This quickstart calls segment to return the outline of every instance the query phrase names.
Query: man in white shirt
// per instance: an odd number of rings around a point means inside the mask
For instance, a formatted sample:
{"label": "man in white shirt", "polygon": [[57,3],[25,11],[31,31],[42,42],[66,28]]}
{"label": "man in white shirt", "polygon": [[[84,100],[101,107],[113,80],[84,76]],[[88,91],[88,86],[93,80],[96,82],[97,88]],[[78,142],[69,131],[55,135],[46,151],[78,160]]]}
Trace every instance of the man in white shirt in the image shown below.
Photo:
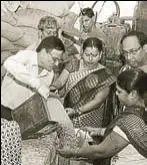
{"label": "man in white shirt", "polygon": [[53,68],[59,64],[60,60],[62,60],[62,56],[65,50],[64,46],[62,42],[59,38],[52,36],[51,37],[47,37],[41,41],[41,42],[37,48],[36,51],[28,50],[21,51],[19,52],[15,55],[10,57],[4,62],[4,66],[7,71],[7,72],[2,83],[1,90],[1,104],[4,106],[9,108],[13,110],[23,103],[37,92],[44,98],[47,100],[49,96],[49,87],[53,80],[54,75]]}

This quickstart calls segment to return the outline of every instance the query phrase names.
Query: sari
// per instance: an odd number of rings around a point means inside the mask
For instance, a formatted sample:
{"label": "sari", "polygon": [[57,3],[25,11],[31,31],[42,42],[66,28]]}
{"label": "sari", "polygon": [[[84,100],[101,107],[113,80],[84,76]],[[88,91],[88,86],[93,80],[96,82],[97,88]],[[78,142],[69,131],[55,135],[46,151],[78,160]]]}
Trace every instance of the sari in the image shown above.
{"label": "sari", "polygon": [[[73,60],[67,67],[67,69],[70,73],[68,80],[66,84],[66,92],[65,96],[64,105],[66,107],[70,107],[74,109],[76,112],[76,110],[90,101],[93,100],[97,93],[108,87],[109,87],[115,82],[115,78],[108,69],[103,66],[104,65],[98,64],[94,69],[84,70],[79,70],[80,65],[80,61],[76,60]],[[103,103],[92,110],[90,112],[84,113],[77,117],[74,117],[72,121],[73,121],[74,127],[78,128],[86,126],[97,127],[101,127],[106,124],[104,120],[105,118],[108,122],[108,118],[112,115],[109,115],[111,110],[108,111],[107,107],[108,99],[106,99]]]}
{"label": "sari", "polygon": [[106,131],[105,136],[106,136],[112,131],[115,126],[118,126],[126,135],[130,142],[139,153],[146,158],[147,158],[147,126],[144,121],[144,119],[145,109],[141,107],[126,107],[124,111],[117,117],[114,120],[109,126]]}

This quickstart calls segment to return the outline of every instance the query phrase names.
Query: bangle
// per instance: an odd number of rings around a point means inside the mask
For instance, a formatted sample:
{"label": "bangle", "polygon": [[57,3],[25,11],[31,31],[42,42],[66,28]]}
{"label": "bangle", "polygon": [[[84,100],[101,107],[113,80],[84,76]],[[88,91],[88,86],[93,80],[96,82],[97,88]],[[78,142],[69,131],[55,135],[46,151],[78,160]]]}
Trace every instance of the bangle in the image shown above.
{"label": "bangle", "polygon": [[104,128],[99,128],[99,131],[97,131],[97,136],[104,136],[105,130]]}
{"label": "bangle", "polygon": [[104,136],[105,132],[105,130],[107,129],[103,128],[101,130],[101,136]]}
{"label": "bangle", "polygon": [[81,115],[82,113],[79,108],[77,109],[78,115]]}

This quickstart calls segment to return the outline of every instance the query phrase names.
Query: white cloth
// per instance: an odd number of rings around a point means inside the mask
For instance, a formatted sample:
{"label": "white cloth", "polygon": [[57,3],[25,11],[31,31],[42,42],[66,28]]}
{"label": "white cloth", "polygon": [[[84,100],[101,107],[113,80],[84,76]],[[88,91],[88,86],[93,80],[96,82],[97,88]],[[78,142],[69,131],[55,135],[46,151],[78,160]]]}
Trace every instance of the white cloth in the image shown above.
{"label": "white cloth", "polygon": [[[120,152],[115,156],[113,157],[111,161],[111,165],[147,165],[147,159],[146,159],[135,149],[133,145],[130,144],[126,147]],[[129,142],[129,140],[124,132],[117,126],[116,125],[113,129],[113,131],[120,135],[122,137]]]}
{"label": "white cloth", "polygon": [[[20,105],[32,96],[35,93],[27,86],[37,89],[42,85],[44,85],[47,87],[49,87],[53,79],[54,74],[53,71],[49,72],[48,71],[44,69],[40,74],[38,74],[38,70],[37,53],[33,51],[27,50],[26,50],[18,52],[16,55],[10,57],[5,61],[4,66],[6,68],[7,72],[5,77],[4,78],[1,89],[1,104],[12,109],[14,109]],[[10,74],[14,76],[15,80],[14,79]],[[20,81],[16,81],[16,79],[18,80]]]}

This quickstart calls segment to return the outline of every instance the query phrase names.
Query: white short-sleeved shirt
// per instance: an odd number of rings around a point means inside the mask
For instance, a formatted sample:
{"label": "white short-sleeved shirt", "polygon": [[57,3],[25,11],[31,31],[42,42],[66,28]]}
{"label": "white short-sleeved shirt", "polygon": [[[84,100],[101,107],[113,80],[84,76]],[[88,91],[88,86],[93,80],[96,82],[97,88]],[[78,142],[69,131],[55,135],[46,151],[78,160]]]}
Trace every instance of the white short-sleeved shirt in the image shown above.
{"label": "white short-sleeved shirt", "polygon": [[2,83],[1,90],[1,104],[12,109],[12,110],[19,106],[20,105],[28,99],[34,94],[34,92],[26,86],[17,82],[16,81],[11,75],[10,77],[10,72],[17,80],[18,78],[20,83],[21,82],[28,85],[29,87],[32,84],[37,87],[37,86],[44,85],[49,88],[50,85],[53,79],[54,74],[53,71],[50,72],[44,69],[39,75],[38,72],[38,68],[37,53],[34,51],[29,50],[19,51],[16,55],[10,57],[5,61],[4,66],[6,68],[7,72]]}
{"label": "white short-sleeved shirt", "polygon": [[[147,165],[147,159],[144,158],[146,157],[144,157],[135,149],[133,145],[129,144],[128,146],[124,148],[121,152],[119,152],[116,156],[112,157],[111,161],[111,165]],[[129,142],[129,140],[124,132],[117,126],[116,125],[113,129],[113,131],[120,135],[122,137]]]}

